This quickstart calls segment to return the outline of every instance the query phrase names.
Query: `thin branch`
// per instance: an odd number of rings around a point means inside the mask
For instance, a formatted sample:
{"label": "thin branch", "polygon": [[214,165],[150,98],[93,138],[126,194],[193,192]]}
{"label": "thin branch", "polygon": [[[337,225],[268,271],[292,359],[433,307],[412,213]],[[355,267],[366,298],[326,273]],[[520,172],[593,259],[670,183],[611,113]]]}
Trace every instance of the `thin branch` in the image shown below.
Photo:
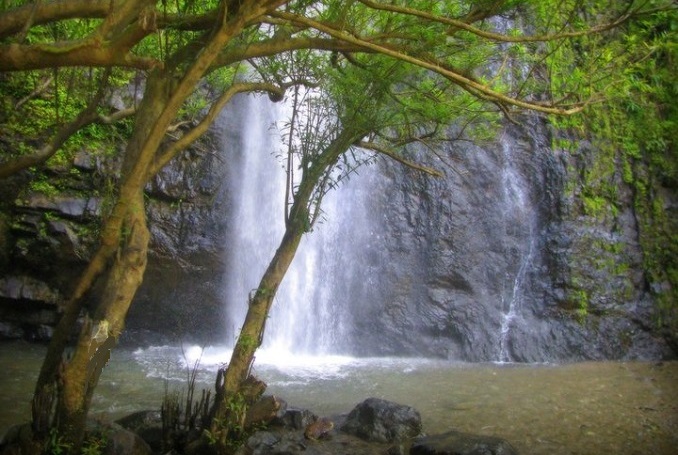
{"label": "thin branch", "polygon": [[95,121],[98,117],[96,110],[104,96],[108,86],[107,82],[111,70],[107,70],[100,81],[98,91],[88,104],[85,109],[81,111],[75,119],[61,127],[51,141],[33,154],[21,156],[14,160],[0,164],[0,179],[6,178],[32,166],[38,165],[43,163],[55,154],[58,149],[74,134],[83,127]]}
{"label": "thin branch", "polygon": [[571,115],[579,112],[584,109],[586,103],[565,109],[537,103],[528,102],[505,95],[445,67],[439,62],[430,62],[372,42],[366,41],[308,18],[284,12],[274,12],[273,15],[312,27],[335,38],[396,59],[405,62],[430,70],[448,79],[475,96],[479,93],[488,98],[514,106],[549,114],[564,115]]}
{"label": "thin branch", "polygon": [[97,122],[104,124],[111,124],[116,122],[120,120],[134,115],[137,111],[136,107],[131,107],[129,108],[123,109],[115,112],[107,116],[105,115],[99,115],[97,118]]}
{"label": "thin branch", "polygon": [[386,156],[408,167],[435,177],[442,177],[443,173],[437,170],[405,159],[394,151],[373,142],[361,141],[355,145],[359,147],[377,152]]}
{"label": "thin branch", "polygon": [[44,80],[42,84],[41,84],[34,90],[16,103],[14,109],[17,110],[24,104],[28,101],[47,90],[47,89],[54,80],[54,76],[50,76]]}
{"label": "thin branch", "polygon": [[507,42],[516,43],[552,41],[583,36],[603,32],[616,27],[628,20],[634,14],[630,13],[623,14],[611,22],[580,31],[562,32],[563,33],[526,36],[513,36],[486,31],[473,26],[466,22],[456,19],[447,18],[412,8],[380,3],[369,0],[357,0],[370,8],[413,16],[450,26],[467,31],[480,37],[499,42]]}
{"label": "thin branch", "polygon": [[272,84],[262,83],[238,83],[233,85],[227,90],[213,103],[208,112],[196,126],[187,132],[178,140],[169,146],[158,156],[150,167],[148,173],[148,179],[157,174],[174,156],[189,146],[206,132],[216,117],[227,103],[238,93],[259,91],[262,92],[274,93],[282,98],[285,89]]}

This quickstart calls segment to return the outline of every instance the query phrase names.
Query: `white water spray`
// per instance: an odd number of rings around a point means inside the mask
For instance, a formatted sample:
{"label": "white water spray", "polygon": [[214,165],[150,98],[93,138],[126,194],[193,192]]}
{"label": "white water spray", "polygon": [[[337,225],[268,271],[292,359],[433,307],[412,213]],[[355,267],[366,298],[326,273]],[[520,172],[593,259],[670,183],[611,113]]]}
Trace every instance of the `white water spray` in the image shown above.
{"label": "white water spray", "polygon": [[[295,258],[276,295],[265,333],[264,350],[282,356],[290,353],[320,355],[346,353],[350,348],[351,303],[362,296],[361,290],[369,283],[361,272],[362,263],[356,260],[358,253],[372,235],[368,198],[372,169],[364,167],[359,175],[329,193],[323,200],[321,221],[303,238]],[[239,142],[230,137],[223,147],[229,147],[226,155],[238,153],[237,159],[229,160],[229,189],[233,196],[228,243],[225,297],[228,310],[229,342],[233,342],[244,319],[248,297],[256,288],[284,233],[285,170],[279,157],[283,149],[280,130],[272,127],[276,121],[285,121],[285,107],[270,103],[266,98],[242,97],[234,108],[224,114],[243,117]],[[239,150],[232,150],[232,142],[240,143]]]}

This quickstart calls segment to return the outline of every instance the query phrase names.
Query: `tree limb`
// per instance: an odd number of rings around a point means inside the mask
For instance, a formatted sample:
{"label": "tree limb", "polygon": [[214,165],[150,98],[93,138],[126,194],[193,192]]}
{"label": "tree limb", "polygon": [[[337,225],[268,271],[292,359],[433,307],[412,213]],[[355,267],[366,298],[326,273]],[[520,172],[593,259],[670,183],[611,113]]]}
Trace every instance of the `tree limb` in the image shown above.
{"label": "tree limb", "polygon": [[526,36],[513,36],[486,31],[473,26],[466,22],[461,20],[443,17],[412,8],[398,6],[390,4],[379,3],[369,0],[357,0],[361,3],[372,9],[392,12],[409,15],[451,26],[460,29],[467,31],[480,37],[499,42],[508,42],[515,43],[551,41],[583,36],[598,33],[609,30],[618,26],[628,20],[633,15],[629,11],[617,17],[614,21],[580,31],[563,32],[555,34],[550,34]]}
{"label": "tree limb", "polygon": [[148,176],[149,179],[160,171],[170,160],[204,134],[225,105],[238,93],[261,91],[277,94],[282,98],[284,94],[285,89],[268,83],[237,83],[228,88],[212,105],[207,113],[199,123],[199,124],[187,132],[179,139],[166,148],[155,160],[149,169]]}
{"label": "tree limb", "polygon": [[59,1],[27,3],[26,5],[3,12],[0,16],[0,38],[4,38],[21,32],[26,24],[39,25],[67,19],[105,18],[111,7],[123,3],[124,0],[59,0]]}
{"label": "tree limb", "polygon": [[213,68],[222,67],[240,61],[256,58],[271,56],[287,51],[310,49],[330,51],[349,52],[366,51],[363,46],[358,45],[335,39],[330,39],[315,37],[275,37],[264,41],[231,47],[221,54],[213,63]]}
{"label": "tree limb", "polygon": [[54,80],[53,75],[44,79],[43,83],[41,84],[29,94],[25,96],[25,97],[18,101],[14,107],[15,110],[17,110],[24,104],[36,96],[44,92]]}
{"label": "tree limb", "polygon": [[448,79],[475,96],[479,93],[488,98],[513,106],[549,114],[564,115],[571,115],[581,111],[585,107],[585,103],[566,109],[558,107],[529,102],[514,98],[496,91],[463,75],[446,68],[439,62],[432,63],[386,46],[367,41],[308,18],[285,12],[280,12],[271,13],[276,16],[307,25],[333,37],[364,48],[432,71]]}
{"label": "tree limb", "polygon": [[96,110],[98,106],[105,94],[107,86],[107,80],[110,74],[110,69],[102,76],[97,93],[90,101],[84,110],[82,110],[74,120],[62,126],[50,142],[33,154],[21,156],[11,161],[0,164],[0,179],[6,178],[18,172],[33,166],[43,163],[56,153],[56,152],[72,135],[85,126],[95,121],[98,117]]}
{"label": "tree limb", "polygon": [[356,146],[366,149],[371,150],[384,155],[408,167],[435,177],[443,177],[443,173],[437,170],[405,159],[394,151],[373,142],[361,141],[356,144]]}
{"label": "tree limb", "polygon": [[[79,66],[100,67],[118,67],[148,70],[162,66],[162,62],[152,58],[140,57],[129,54],[125,48],[123,53],[120,48],[103,45],[91,37],[90,37],[85,39],[54,44],[38,44],[26,45],[18,44],[0,45],[0,71],[21,71],[28,70]],[[125,43],[128,49],[130,43]]]}

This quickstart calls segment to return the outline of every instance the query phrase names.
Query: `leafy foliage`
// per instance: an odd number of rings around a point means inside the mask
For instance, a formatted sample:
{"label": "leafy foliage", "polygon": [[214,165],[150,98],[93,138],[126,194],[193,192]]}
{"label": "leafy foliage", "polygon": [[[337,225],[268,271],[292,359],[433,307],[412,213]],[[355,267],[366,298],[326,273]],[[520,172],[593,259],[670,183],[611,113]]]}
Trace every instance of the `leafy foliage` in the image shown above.
{"label": "leafy foliage", "polygon": [[[93,379],[84,384],[61,377],[58,368],[84,298],[100,276],[108,280],[96,311],[113,314],[118,333],[143,272],[149,234],[143,214],[143,190],[148,180],[205,132],[220,110],[239,92],[265,92],[275,101],[294,91],[295,107],[307,111],[304,120],[294,112],[287,127],[288,215],[288,231],[249,308],[246,324],[223,382],[231,397],[237,397],[251,366],[274,295],[301,237],[318,217],[323,194],[353,172],[359,161],[350,161],[358,146],[423,170],[405,158],[401,146],[414,141],[429,143],[444,137],[445,126],[455,122],[461,139],[475,139],[502,116],[512,121],[525,108],[544,114],[572,115],[591,105],[585,118],[559,123],[574,135],[594,137],[608,148],[596,166],[585,169],[585,210],[597,216],[606,211],[604,201],[615,198],[615,189],[607,185],[614,163],[623,162],[623,179],[636,190],[638,211],[646,211],[651,222],[644,235],[648,258],[656,259],[660,236],[674,231],[654,198],[654,175],[662,175],[662,183],[675,185],[675,153],[669,132],[675,125],[675,66],[675,19],[670,1],[632,0],[628,2],[564,0],[393,1],[345,0],[146,1],[37,2],[5,0],[0,11],[0,70],[18,72],[2,75],[2,134],[11,142],[0,163],[2,176],[27,170],[50,159],[67,164],[76,150],[83,147],[104,149],[103,157],[123,162],[101,233],[101,245],[68,301],[36,387],[36,416],[50,416],[55,381],[60,380],[59,395],[59,428],[74,451],[82,446],[83,428],[77,428],[77,414],[87,407],[102,366],[90,363],[97,357],[79,350],[67,361],[67,374],[91,370]],[[657,267],[648,265],[655,284],[677,276],[674,249]],[[216,414],[242,420],[239,401],[220,400]],[[120,158],[105,145],[117,136],[128,144]],[[588,311],[589,294],[580,294],[576,303],[581,314]],[[90,346],[93,339],[83,330],[77,346]],[[223,444],[220,425],[218,421],[209,430]],[[127,93],[122,106],[110,100],[112,94]],[[46,437],[45,418],[33,426]],[[59,186],[35,183],[46,192]],[[133,121],[119,121],[122,114],[133,116]],[[647,22],[637,22],[638,15],[646,14]],[[653,115],[646,118],[645,111],[654,107]]]}
{"label": "leafy foliage", "polygon": [[[588,108],[582,116],[553,120],[565,135],[555,144],[579,156],[586,164],[581,170],[583,189],[581,196],[582,213],[613,225],[613,220],[620,215],[618,208],[621,187],[627,186],[632,189],[634,209],[639,223],[640,241],[644,254],[644,266],[649,290],[655,294],[659,303],[657,321],[676,337],[678,333],[678,260],[678,246],[677,225],[665,202],[666,190],[674,192],[678,187],[678,155],[675,138],[678,116],[675,100],[678,95],[676,80],[677,66],[678,18],[674,11],[663,11],[625,25],[616,31],[614,38],[590,37],[577,40],[577,46],[570,50],[559,48],[555,50],[550,68],[559,68],[563,61],[585,62],[575,73],[579,85],[599,94],[600,100]],[[595,154],[576,150],[577,140],[586,139],[592,142]],[[615,247],[610,244],[598,252]],[[550,72],[556,76],[563,70]],[[649,2],[650,7],[658,2]]]}

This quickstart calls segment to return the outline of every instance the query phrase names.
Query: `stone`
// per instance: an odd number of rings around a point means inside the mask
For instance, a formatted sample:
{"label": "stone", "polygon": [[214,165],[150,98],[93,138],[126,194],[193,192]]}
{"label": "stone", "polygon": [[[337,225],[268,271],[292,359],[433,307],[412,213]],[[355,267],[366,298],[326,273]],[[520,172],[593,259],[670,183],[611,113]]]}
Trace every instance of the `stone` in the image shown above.
{"label": "stone", "polygon": [[139,411],[124,417],[116,421],[117,424],[128,430],[132,431],[141,437],[151,448],[155,452],[160,452],[162,448],[163,437],[162,422],[162,416],[160,411],[150,410]]}
{"label": "stone", "polygon": [[[42,343],[50,341],[53,335],[54,329],[53,325],[55,321],[53,321],[52,325],[45,324],[33,325],[24,330],[23,338],[35,342],[40,342]],[[45,312],[45,319],[51,316],[51,312]]]}
{"label": "stone", "polygon": [[353,409],[349,414],[345,422],[341,427],[341,431],[350,434],[357,436],[367,441],[382,442],[397,442],[418,436],[422,428],[421,417],[418,411],[411,407],[376,398],[368,398]]}
{"label": "stone", "polygon": [[106,443],[101,455],[152,455],[153,452],[147,443],[138,435],[133,432],[126,429],[121,426],[113,424],[105,428],[104,437]]}
{"label": "stone", "polygon": [[327,418],[321,418],[306,426],[304,433],[305,438],[311,440],[315,440],[328,437],[330,433],[334,427],[334,422]]}
{"label": "stone", "polygon": [[29,276],[8,276],[0,278],[0,297],[3,297],[16,300],[22,299],[42,302],[47,303],[55,303],[59,301],[60,297],[58,292],[51,289],[48,284]]}
{"label": "stone", "polygon": [[271,432],[267,431],[258,431],[247,439],[246,446],[251,450],[253,454],[264,453],[270,453],[273,448],[280,440],[280,438]]}
{"label": "stone", "polygon": [[20,339],[24,336],[24,332],[21,327],[16,324],[8,322],[0,322],[0,339]]}
{"label": "stone", "polygon": [[306,428],[310,424],[317,420],[318,416],[311,411],[306,409],[288,408],[281,418],[275,419],[272,424],[298,430]]}
{"label": "stone", "polygon": [[439,435],[427,436],[419,438],[414,441],[410,450],[410,455],[517,455],[516,450],[505,440],[501,438],[489,436],[477,435],[455,431],[451,431]]}
{"label": "stone", "polygon": [[73,161],[73,165],[77,168],[84,171],[92,171],[96,170],[96,162],[94,156],[85,150],[81,150],[75,154]]}
{"label": "stone", "polygon": [[98,215],[100,211],[100,200],[96,198],[84,198],[69,196],[47,196],[38,192],[29,194],[24,206],[17,200],[17,205],[33,209],[54,210],[66,216],[75,217],[81,217],[87,215]]}
{"label": "stone", "polygon": [[286,402],[278,397],[273,395],[266,395],[249,407],[245,421],[245,426],[247,428],[258,425],[264,425],[274,420],[279,419],[285,414],[287,406]]}

